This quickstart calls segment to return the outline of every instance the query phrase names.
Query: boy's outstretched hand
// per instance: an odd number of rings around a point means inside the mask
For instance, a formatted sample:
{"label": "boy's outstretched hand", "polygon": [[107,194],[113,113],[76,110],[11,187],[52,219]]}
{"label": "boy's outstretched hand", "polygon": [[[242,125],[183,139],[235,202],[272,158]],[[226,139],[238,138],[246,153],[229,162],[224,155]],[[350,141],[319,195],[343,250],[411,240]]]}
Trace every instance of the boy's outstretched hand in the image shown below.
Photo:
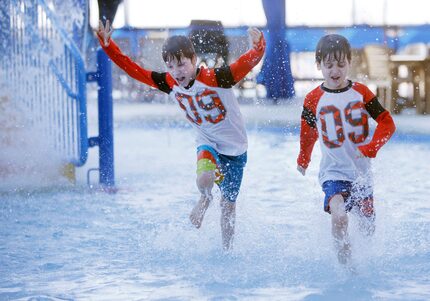
{"label": "boy's outstretched hand", "polygon": [[258,49],[262,47],[263,46],[265,46],[261,44],[264,43],[264,40],[262,32],[258,29],[254,27],[252,27],[248,29],[248,33],[251,39],[252,45],[253,48]]}
{"label": "boy's outstretched hand", "polygon": [[360,148],[357,148],[356,151],[356,156],[357,160],[359,158],[364,158],[366,157],[362,151],[361,152]]}
{"label": "boy's outstretched hand", "polygon": [[306,173],[306,169],[299,165],[298,164],[297,169],[304,177]]}
{"label": "boy's outstretched hand", "polygon": [[111,36],[113,31],[112,27],[110,25],[110,21],[106,19],[106,23],[105,27],[100,19],[99,21],[99,25],[97,33],[98,37],[103,41],[105,47],[107,47],[109,45]]}

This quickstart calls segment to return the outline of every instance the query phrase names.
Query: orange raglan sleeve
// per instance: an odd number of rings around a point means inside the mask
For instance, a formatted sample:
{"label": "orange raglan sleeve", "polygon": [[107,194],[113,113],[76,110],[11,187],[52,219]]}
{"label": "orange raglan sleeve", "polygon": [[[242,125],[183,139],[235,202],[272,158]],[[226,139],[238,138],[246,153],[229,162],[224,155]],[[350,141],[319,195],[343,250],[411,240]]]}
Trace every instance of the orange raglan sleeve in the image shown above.
{"label": "orange raglan sleeve", "polygon": [[319,87],[313,91],[306,96],[304,101],[303,110],[301,115],[300,142],[300,151],[297,160],[297,165],[303,168],[307,169],[311,160],[311,155],[315,144],[318,138],[316,111],[317,104],[322,94],[322,91]]}
{"label": "orange raglan sleeve", "polygon": [[249,50],[238,58],[237,60],[228,66],[217,68],[210,69],[202,68],[197,76],[198,80],[210,86],[216,87],[227,88],[231,88],[247,75],[260,61],[264,54],[266,43],[262,33],[259,43],[253,48]]}
{"label": "orange raglan sleeve", "polygon": [[261,33],[261,38],[257,45],[253,48],[249,50],[238,58],[237,60],[230,65],[230,69],[234,80],[237,83],[242,79],[259,63],[263,56],[265,51],[266,46],[266,42],[263,33]]}
{"label": "orange raglan sleeve", "polygon": [[99,37],[100,44],[106,53],[113,62],[119,67],[123,70],[131,77],[150,86],[158,89],[164,92],[169,93],[174,84],[174,80],[169,73],[160,73],[145,69],[140,66],[132,60],[127,56],[123,54],[121,50],[115,42],[111,38],[108,46],[105,46],[101,38]]}
{"label": "orange raglan sleeve", "polygon": [[361,84],[357,84],[358,88],[357,88],[362,94],[364,98],[365,107],[368,112],[373,119],[377,122],[377,125],[373,136],[371,140],[368,144],[359,146],[358,148],[363,155],[370,158],[375,158],[378,152],[385,143],[387,143],[394,133],[396,129],[394,122],[390,113],[386,110],[383,107],[380,103],[377,98],[366,86]]}

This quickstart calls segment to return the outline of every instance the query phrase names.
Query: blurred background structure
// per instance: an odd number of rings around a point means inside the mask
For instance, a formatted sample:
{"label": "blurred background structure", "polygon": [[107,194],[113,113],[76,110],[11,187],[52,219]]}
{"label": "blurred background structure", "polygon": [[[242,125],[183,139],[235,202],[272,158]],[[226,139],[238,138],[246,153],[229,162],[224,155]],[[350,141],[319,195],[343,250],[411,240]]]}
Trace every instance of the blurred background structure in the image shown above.
{"label": "blurred background structure", "polygon": [[[364,82],[376,93],[386,108],[395,113],[430,114],[430,16],[427,12],[427,0],[362,0],[329,0],[322,2],[307,0],[218,0],[216,4],[202,5],[202,0],[171,1],[109,0],[7,0],[0,9],[0,76],[0,105],[3,127],[10,129],[3,132],[1,137],[4,162],[0,161],[0,168],[6,174],[18,168],[11,163],[9,147],[18,148],[16,134],[28,142],[28,136],[42,137],[39,149],[44,151],[40,158],[34,156],[22,163],[26,167],[47,157],[54,158],[62,167],[66,166],[64,173],[74,175],[69,166],[83,166],[86,162],[90,147],[98,146],[99,167],[90,169],[87,176],[89,183],[92,171],[99,171],[99,182],[113,186],[113,112],[112,101],[138,103],[166,103],[167,95],[131,79],[116,66],[111,66],[99,46],[93,31],[98,26],[98,20],[112,20],[115,31],[113,36],[124,52],[146,69],[165,71],[160,49],[166,37],[176,34],[188,35],[193,41],[203,64],[210,66],[229,64],[249,48],[247,29],[251,26],[260,27],[267,39],[267,49],[264,59],[233,89],[241,103],[253,105],[259,103],[288,104],[302,97],[321,82],[322,78],[315,65],[314,52],[317,42],[324,34],[337,33],[347,36],[353,48],[354,57],[351,79]],[[93,137],[89,137],[89,127],[87,121],[87,104],[90,99],[98,99],[98,122]]]}
{"label": "blurred background structure", "polygon": [[[275,103],[284,102],[295,96],[301,97],[321,80],[321,74],[316,70],[313,51],[319,38],[328,33],[338,33],[348,37],[355,53],[351,79],[367,83],[391,111],[397,113],[406,108],[416,108],[417,113],[421,114],[430,112],[430,72],[429,68],[430,16],[424,12],[427,5],[425,0],[412,0],[407,2],[398,0],[355,1],[328,0],[324,4],[309,0],[304,1],[282,0],[219,1],[209,10],[201,9],[201,3],[196,0],[189,0],[184,4],[163,0],[149,3],[136,0],[112,1],[90,0],[91,11],[97,11],[102,2],[104,10],[110,1],[115,11],[111,10],[108,14],[116,16],[114,23],[115,31],[114,37],[126,53],[148,68],[163,70],[163,63],[159,51],[163,41],[169,34],[190,34],[196,27],[196,20],[207,22],[204,26],[207,32],[223,32],[222,37],[227,40],[228,54],[224,50],[216,50],[224,58],[228,56],[228,64],[247,49],[248,45],[246,29],[250,26],[256,26],[262,29],[268,42],[265,60],[238,85],[237,94],[244,102],[252,102],[257,98],[273,99]],[[164,97],[157,92],[134,82],[114,67],[114,98],[133,101],[150,102]],[[217,44],[198,36],[193,40],[201,42],[195,45],[199,49]],[[91,18],[92,27],[96,26],[98,13],[92,13]]]}

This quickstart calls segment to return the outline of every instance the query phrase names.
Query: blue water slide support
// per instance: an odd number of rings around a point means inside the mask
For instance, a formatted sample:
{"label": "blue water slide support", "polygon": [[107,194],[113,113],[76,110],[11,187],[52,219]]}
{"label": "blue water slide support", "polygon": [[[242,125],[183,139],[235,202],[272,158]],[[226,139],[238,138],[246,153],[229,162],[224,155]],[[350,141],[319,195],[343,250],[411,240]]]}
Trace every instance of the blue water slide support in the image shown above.
{"label": "blue water slide support", "polygon": [[99,151],[100,185],[107,187],[112,187],[115,185],[114,174],[114,166],[113,115],[112,83],[112,64],[110,60],[103,50],[99,49],[97,53],[97,81],[99,86],[98,97],[98,111],[99,135],[98,139]]}
{"label": "blue water slide support", "polygon": [[285,0],[262,0],[263,6],[267,21],[267,47],[265,60],[258,81],[266,86],[267,93],[267,97],[273,99],[276,103],[281,99],[291,98],[295,95],[294,86],[294,81],[291,70],[290,63],[290,49],[286,39],[286,33]]}

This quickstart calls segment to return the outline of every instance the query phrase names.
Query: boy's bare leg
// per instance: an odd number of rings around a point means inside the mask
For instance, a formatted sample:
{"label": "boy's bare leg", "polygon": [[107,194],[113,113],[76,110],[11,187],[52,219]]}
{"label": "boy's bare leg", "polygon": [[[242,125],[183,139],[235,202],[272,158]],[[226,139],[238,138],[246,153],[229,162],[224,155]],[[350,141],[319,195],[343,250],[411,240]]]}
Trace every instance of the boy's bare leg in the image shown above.
{"label": "boy's bare leg", "polygon": [[235,209],[236,205],[235,202],[228,201],[221,197],[221,224],[222,238],[223,250],[230,250],[233,245],[233,240],[235,228],[235,220],[236,214]]}
{"label": "boy's bare leg", "polygon": [[206,211],[212,199],[212,195],[204,195],[202,194],[200,199],[193,209],[189,217],[191,222],[196,228],[200,228]]}
{"label": "boy's bare leg", "polygon": [[330,201],[330,208],[332,220],[332,234],[334,238],[336,248],[338,252],[338,259],[340,263],[345,264],[350,260],[351,254],[351,248],[347,232],[348,228],[348,217],[345,209],[344,198],[339,194],[333,197]]}
{"label": "boy's bare leg", "polygon": [[206,172],[202,172],[197,178],[196,183],[201,194],[200,199],[193,209],[189,217],[191,222],[196,228],[200,228],[206,211],[212,199],[211,191],[213,187],[215,179],[215,171],[208,171]]}

